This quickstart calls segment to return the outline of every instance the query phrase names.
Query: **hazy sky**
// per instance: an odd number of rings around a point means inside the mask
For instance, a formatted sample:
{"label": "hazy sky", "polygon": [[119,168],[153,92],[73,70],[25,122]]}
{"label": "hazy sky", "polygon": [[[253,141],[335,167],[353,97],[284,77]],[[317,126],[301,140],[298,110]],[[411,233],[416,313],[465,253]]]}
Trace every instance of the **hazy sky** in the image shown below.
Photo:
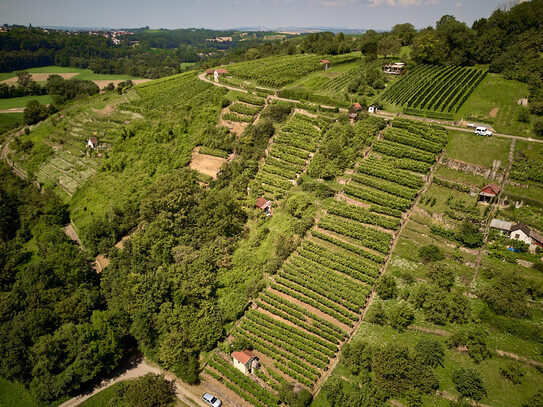
{"label": "hazy sky", "polygon": [[488,16],[505,0],[0,0],[0,23],[58,26],[91,27],[132,27],[149,26],[155,28],[186,28],[190,27],[227,28],[246,26],[264,26],[268,27],[295,26],[303,27],[316,26],[360,28],[388,29],[397,23],[410,22],[419,28],[434,24],[443,14],[451,14],[471,25],[475,19]]}

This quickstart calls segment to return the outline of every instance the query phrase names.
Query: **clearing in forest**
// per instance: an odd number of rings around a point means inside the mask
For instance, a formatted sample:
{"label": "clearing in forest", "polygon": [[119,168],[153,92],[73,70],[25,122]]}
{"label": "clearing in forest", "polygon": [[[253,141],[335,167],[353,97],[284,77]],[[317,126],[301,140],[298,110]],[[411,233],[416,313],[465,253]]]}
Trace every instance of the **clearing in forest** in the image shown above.
{"label": "clearing in forest", "polygon": [[217,178],[217,174],[220,172],[222,165],[228,161],[227,159],[221,157],[205,154],[199,153],[200,147],[196,147],[193,151],[190,164],[190,168],[215,179]]}

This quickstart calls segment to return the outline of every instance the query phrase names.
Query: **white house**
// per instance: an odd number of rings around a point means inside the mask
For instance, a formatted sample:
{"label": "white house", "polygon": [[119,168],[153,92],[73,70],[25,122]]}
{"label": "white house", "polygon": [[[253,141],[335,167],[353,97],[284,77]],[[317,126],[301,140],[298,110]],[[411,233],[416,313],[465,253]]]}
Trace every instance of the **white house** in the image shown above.
{"label": "white house", "polygon": [[519,223],[517,224],[516,224],[511,227],[509,237],[512,239],[521,241],[531,246],[532,244],[531,230],[525,225]]}
{"label": "white house", "polygon": [[246,375],[250,373],[255,369],[259,369],[260,365],[258,357],[252,352],[248,350],[244,350],[242,351],[236,351],[231,354],[233,361],[233,365],[242,372]]}

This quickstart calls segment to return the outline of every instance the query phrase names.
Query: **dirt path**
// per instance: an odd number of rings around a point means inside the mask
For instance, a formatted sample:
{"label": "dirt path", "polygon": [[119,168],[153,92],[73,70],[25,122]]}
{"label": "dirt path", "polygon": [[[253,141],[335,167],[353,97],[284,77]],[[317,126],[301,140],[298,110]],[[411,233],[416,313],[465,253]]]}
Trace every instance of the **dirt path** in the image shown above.
{"label": "dirt path", "polygon": [[73,222],[69,222],[71,223],[64,228],[64,229],[67,236],[74,241],[80,246],[82,247],[82,244],[80,239],[74,227]]}
{"label": "dirt path", "polygon": [[25,107],[20,107],[22,108],[12,108],[8,109],[0,110],[0,114],[5,113],[23,113],[25,109]]}
{"label": "dirt path", "polygon": [[79,405],[94,395],[118,382],[137,378],[143,376],[148,373],[160,374],[164,373],[167,380],[175,380],[175,396],[187,405],[193,406],[194,402],[203,407],[210,407],[202,401],[199,394],[200,386],[190,386],[181,382],[173,375],[157,367],[150,365],[146,360],[142,360],[134,366],[127,368],[117,375],[108,379],[104,379],[92,392],[86,393],[75,397],[61,404],[59,407],[73,407]]}
{"label": "dirt path", "polygon": [[479,250],[477,256],[473,278],[470,284],[469,290],[469,294],[473,295],[473,291],[475,287],[478,274],[482,260],[482,257],[484,253],[484,247],[488,240],[489,228],[491,220],[494,216],[497,210],[499,201],[502,194],[512,165],[514,160],[514,152],[515,148],[516,140],[513,140],[510,147],[510,151],[508,157],[508,163],[506,168],[504,172],[503,179],[500,186],[500,191],[494,202],[492,203],[492,207],[485,221],[485,228],[483,234],[483,244]]}
{"label": "dirt path", "polygon": [[543,363],[538,361],[521,356],[510,352],[508,352],[501,350],[496,350],[496,353],[500,356],[510,358],[518,361],[523,363],[538,367],[543,367]]}

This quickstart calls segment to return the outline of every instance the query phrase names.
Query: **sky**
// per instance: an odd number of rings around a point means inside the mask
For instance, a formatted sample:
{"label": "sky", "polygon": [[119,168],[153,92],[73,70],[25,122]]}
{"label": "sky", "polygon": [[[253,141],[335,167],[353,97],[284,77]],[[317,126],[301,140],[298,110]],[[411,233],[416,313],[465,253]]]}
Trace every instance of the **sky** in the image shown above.
{"label": "sky", "polygon": [[434,24],[442,15],[450,14],[470,25],[473,21],[482,17],[487,17],[501,4],[507,0],[0,0],[0,23],[43,26],[96,27],[138,27],[149,26],[153,28],[209,28],[218,29],[254,26],[262,26],[271,28],[292,26],[301,27],[313,27],[317,26],[374,29],[389,29],[397,23],[411,22],[416,28],[423,28]]}

